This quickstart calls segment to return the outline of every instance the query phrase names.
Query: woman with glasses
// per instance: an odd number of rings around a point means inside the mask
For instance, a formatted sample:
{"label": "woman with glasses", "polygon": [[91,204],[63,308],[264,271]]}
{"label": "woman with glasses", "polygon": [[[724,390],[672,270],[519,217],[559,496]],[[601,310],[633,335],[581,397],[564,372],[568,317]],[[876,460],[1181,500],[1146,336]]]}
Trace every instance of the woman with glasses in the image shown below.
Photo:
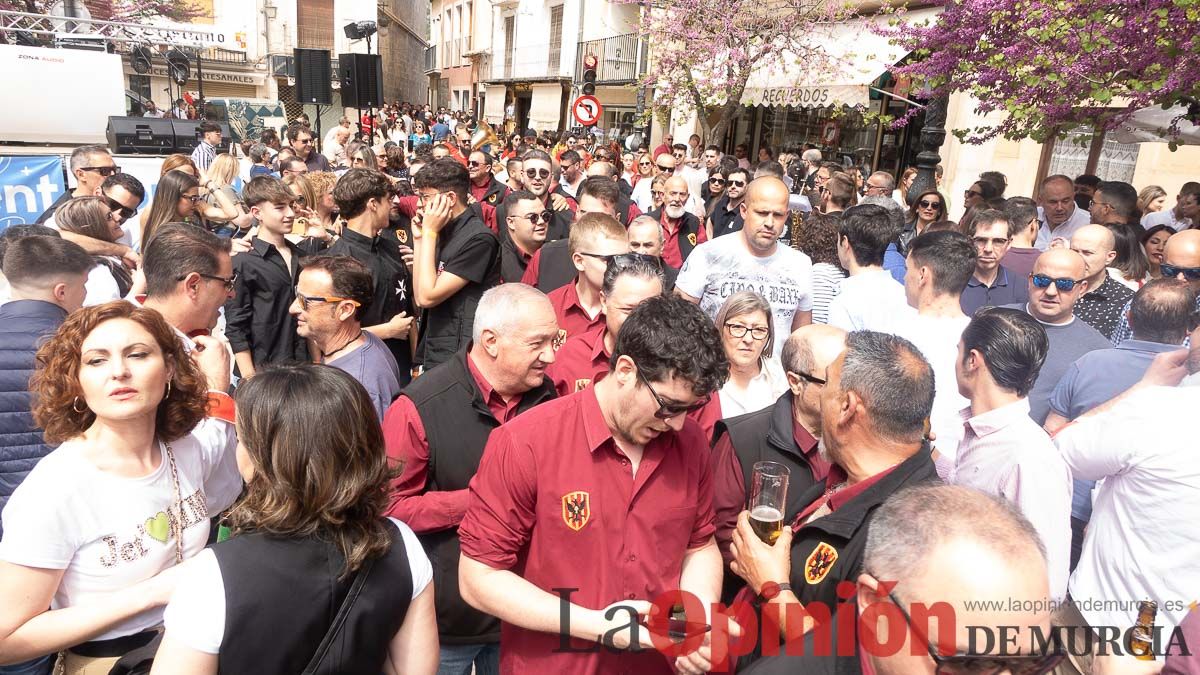
{"label": "woman with glasses", "polygon": [[21,660],[65,650],[65,673],[107,673],[119,657],[156,639],[164,607],[179,580],[180,565],[200,553],[209,539],[211,519],[231,505],[243,489],[234,451],[237,441],[232,423],[207,417],[207,411],[231,413],[233,404],[223,392],[230,384],[229,353],[215,337],[194,337],[199,349],[188,354],[174,329],[155,311],[121,300],[76,310],[37,352],[38,368],[30,383],[34,420],[57,448],[37,464],[4,507],[0,562],[0,652],[6,660]]}
{"label": "woman with glasses", "polygon": [[[397,520],[380,516],[387,508],[389,482],[396,475],[389,464],[380,423],[368,394],[350,374],[329,366],[296,364],[264,371],[238,388],[237,400],[237,466],[246,482],[246,495],[228,517],[234,536],[201,553],[185,573],[164,614],[166,632],[152,672],[191,675],[225,673],[408,673],[431,675],[437,670],[439,653],[431,563],[410,527]],[[332,648],[320,656],[318,648],[340,610],[346,615]]]}
{"label": "woman with glasses", "polygon": [[[946,218],[946,202],[943,196],[936,190],[929,190],[918,195],[907,212],[905,234],[912,234],[906,238],[910,240],[925,232],[929,225]],[[907,249],[907,241],[903,241],[902,251]]]}
{"label": "woman with glasses", "polygon": [[[704,219],[706,223],[711,223],[710,220],[715,209],[724,197],[728,180],[728,173],[719,168],[712,172],[708,179],[707,184],[709,197],[705,210],[705,215]],[[711,232],[711,225],[709,237],[713,236]]]}
{"label": "woman with glasses", "polygon": [[282,180],[296,198],[293,204],[295,216],[289,237],[296,238],[301,238],[305,236],[309,228],[315,226],[318,219],[315,211],[315,207],[319,199],[315,190],[307,175],[294,174],[285,176]]}
{"label": "woman with glasses", "polygon": [[426,128],[424,123],[420,121],[413,121],[413,132],[409,138],[409,147],[414,149],[418,146],[424,144],[432,144],[432,136],[426,132]]}
{"label": "woman with glasses", "polygon": [[669,176],[666,174],[660,174],[652,178],[651,187],[652,211],[659,212],[661,211],[665,202],[665,186]]}
{"label": "woman with glasses", "polygon": [[728,418],[759,410],[773,404],[788,387],[786,378],[778,362],[770,357],[774,340],[774,331],[770,305],[763,297],[752,291],[741,291],[728,297],[716,315],[715,323],[719,330],[725,354],[730,364],[729,378],[714,399],[719,402],[721,419]]}
{"label": "woman with glasses", "polygon": [[1141,237],[1141,244],[1147,260],[1149,277],[1156,279],[1162,276],[1160,267],[1164,260],[1164,256],[1166,243],[1170,236],[1174,234],[1174,229],[1167,225],[1157,225],[1147,230]]}
{"label": "woman with glasses", "polygon": [[373,170],[378,170],[378,161],[371,147],[365,143],[354,141],[346,145],[346,159],[348,168],[365,168]]}
{"label": "woman with glasses", "polygon": [[[238,176],[240,167],[237,159],[230,154],[218,154],[208,169],[207,178],[201,186],[205,208],[220,211],[220,215],[209,215],[208,220],[215,226],[214,233],[224,238],[237,238],[248,230],[253,219],[232,184]],[[231,218],[225,218],[231,211],[237,215]]]}
{"label": "woman with glasses", "polygon": [[[56,211],[55,220],[59,229],[107,242],[116,242],[124,233],[121,227],[122,222],[117,211],[101,197],[78,197],[67,202]],[[119,257],[95,255],[94,259],[98,265],[89,273],[85,286],[87,292],[84,301],[84,306],[90,306],[126,297],[133,287],[133,278]]]}
{"label": "woman with glasses", "polygon": [[636,188],[638,182],[644,179],[654,178],[655,173],[655,169],[653,160],[647,152],[642,152],[637,155],[635,164],[632,169],[632,178],[631,182],[632,186]]}
{"label": "woman with glasses", "polygon": [[145,250],[146,245],[160,226],[169,222],[184,222],[200,226],[202,221],[199,211],[201,200],[199,183],[196,178],[182,171],[170,171],[160,179],[156,188],[151,206],[143,211],[142,220],[142,234],[140,250]]}

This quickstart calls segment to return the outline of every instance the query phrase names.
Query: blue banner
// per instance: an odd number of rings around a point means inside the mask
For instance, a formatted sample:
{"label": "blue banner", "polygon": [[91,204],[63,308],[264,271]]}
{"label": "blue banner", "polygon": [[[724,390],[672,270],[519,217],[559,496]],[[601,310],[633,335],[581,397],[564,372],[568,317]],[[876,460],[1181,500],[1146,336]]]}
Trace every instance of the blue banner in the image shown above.
{"label": "blue banner", "polygon": [[15,224],[32,223],[62,195],[65,189],[61,156],[0,156],[0,230]]}

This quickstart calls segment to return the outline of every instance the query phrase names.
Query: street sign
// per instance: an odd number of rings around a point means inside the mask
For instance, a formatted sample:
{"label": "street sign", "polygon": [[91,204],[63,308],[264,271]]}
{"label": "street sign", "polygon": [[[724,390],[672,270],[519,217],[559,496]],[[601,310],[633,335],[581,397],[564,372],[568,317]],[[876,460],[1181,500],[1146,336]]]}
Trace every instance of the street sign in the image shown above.
{"label": "street sign", "polygon": [[583,126],[593,126],[597,124],[602,113],[603,109],[600,103],[596,97],[588,95],[578,96],[572,104],[572,113],[576,121]]}

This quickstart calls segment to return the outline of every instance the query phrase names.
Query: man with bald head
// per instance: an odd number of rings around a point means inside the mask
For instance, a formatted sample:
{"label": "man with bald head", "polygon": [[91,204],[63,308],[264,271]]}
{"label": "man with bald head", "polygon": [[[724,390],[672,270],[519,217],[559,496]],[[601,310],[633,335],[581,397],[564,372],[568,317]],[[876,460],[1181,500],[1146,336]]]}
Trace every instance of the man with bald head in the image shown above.
{"label": "man with bald head", "polygon": [[1110,342],[1096,330],[1074,316],[1074,308],[1079,299],[1087,292],[1086,263],[1081,255],[1069,249],[1058,248],[1045,251],[1037,260],[1028,282],[1029,301],[1023,305],[1017,304],[1007,306],[1024,310],[1039,322],[1045,330],[1049,341],[1049,349],[1038,377],[1028,396],[1031,416],[1037,424],[1044,424],[1049,412],[1049,399],[1056,385],[1074,362],[1091,351],[1108,347]]}
{"label": "man with bald head", "polygon": [[[662,261],[662,254],[664,243],[664,231],[660,222],[651,216],[643,214],[632,219],[627,228],[628,239],[631,252],[655,257]],[[679,269],[662,262],[663,274],[664,292],[670,294],[674,288],[675,281],[679,273]]]}
{"label": "man with bald head", "polygon": [[679,176],[670,176],[664,186],[663,205],[661,209],[648,211],[647,215],[654,217],[661,223],[664,229],[664,249],[661,257],[670,265],[680,267],[696,247],[707,240],[706,228],[697,216],[687,210],[690,193],[687,181]]}
{"label": "man with bald head", "polygon": [[[1200,230],[1193,229],[1176,233],[1168,239],[1164,252],[1164,261],[1161,266],[1162,276],[1185,281],[1197,295],[1196,311],[1200,311]],[[1112,345],[1117,345],[1133,336],[1128,319],[1129,305],[1127,304],[1119,325],[1112,335]]]}
{"label": "man with bald head", "polygon": [[1123,311],[1134,295],[1134,291],[1108,274],[1108,267],[1116,258],[1116,238],[1107,225],[1089,224],[1077,230],[1071,238],[1070,248],[1084,258],[1088,290],[1077,302],[1074,312],[1077,317],[1110,339],[1120,322]]}
{"label": "man with bald head", "polygon": [[[790,388],[772,406],[718,422],[715,428],[713,454],[714,480],[714,509],[717,521],[717,541],[727,563],[730,559],[729,548],[738,515],[747,502],[754,463],[761,461],[774,461],[789,467],[790,477],[784,519],[789,522],[805,505],[799,499],[809,487],[824,480],[829,472],[829,460],[821,455],[818,448],[821,431],[820,397],[826,369],[845,349],[846,331],[826,324],[812,324],[795,330],[784,344],[781,361]],[[736,575],[727,575],[726,590],[732,590],[742,585]]]}
{"label": "man with bald head", "polygon": [[1038,194],[1038,217],[1041,222],[1035,246],[1042,250],[1047,249],[1053,240],[1060,240],[1064,244],[1068,244],[1075,230],[1092,222],[1090,214],[1076,205],[1074,182],[1070,177],[1063,175],[1052,175],[1042,180]]}
{"label": "man with bald head", "polygon": [[[791,220],[788,205],[789,193],[783,181],[775,177],[764,177],[751,181],[740,210],[745,224],[739,232],[716,238],[698,246],[681,270],[676,283],[676,293],[701,307],[710,317],[715,317],[727,297],[741,290],[754,290],[767,299],[771,306],[776,335],[784,335],[812,322],[812,262],[807,255],[790,247],[780,245],[779,240]],[[782,347],[782,341],[775,346],[773,356],[778,357]]]}

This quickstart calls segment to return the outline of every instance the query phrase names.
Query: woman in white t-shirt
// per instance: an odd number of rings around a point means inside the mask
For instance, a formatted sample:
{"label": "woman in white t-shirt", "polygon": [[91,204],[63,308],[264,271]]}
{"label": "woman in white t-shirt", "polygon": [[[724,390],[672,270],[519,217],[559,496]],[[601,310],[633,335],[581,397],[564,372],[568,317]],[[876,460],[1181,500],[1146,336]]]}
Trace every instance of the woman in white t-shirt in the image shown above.
{"label": "woman in white t-shirt", "polygon": [[[399,521],[382,517],[388,506],[388,487],[392,475],[379,421],[369,395],[358,381],[342,370],[324,365],[300,364],[272,368],[242,384],[237,393],[238,465],[247,487],[245,497],[229,515],[234,535],[200,554],[181,579],[165,613],[166,632],[152,672],[185,675],[225,673],[300,673],[318,665],[317,672],[434,674],[439,654],[431,565],[411,529]],[[329,638],[337,647],[323,655],[318,646]],[[333,618],[341,613],[345,618],[339,627]]]}
{"label": "woman in white t-shirt", "polygon": [[153,640],[182,562],[200,552],[208,539],[211,516],[229,507],[242,490],[234,450],[236,440],[232,424],[205,416],[210,401],[232,403],[225,394],[205,394],[209,387],[221,392],[229,387],[229,356],[217,339],[195,337],[197,348],[189,357],[171,326],[156,312],[123,300],[76,310],[37,354],[39,368],[29,384],[36,401],[32,414],[48,442],[62,445],[40,461],[15,492],[3,511],[3,538],[0,545],[0,651],[5,661],[18,661],[67,649],[66,673],[94,667],[103,672],[122,655]]}
{"label": "woman in white t-shirt", "polygon": [[773,404],[788,388],[787,380],[778,362],[771,357],[775,337],[770,305],[763,297],[752,291],[741,291],[730,296],[718,311],[715,322],[720,332],[725,353],[730,363],[730,376],[718,394],[722,419],[757,411]]}
{"label": "woman in white t-shirt", "polygon": [[[102,197],[90,196],[72,199],[57,210],[55,214],[56,224],[60,230],[82,235],[105,242],[115,242],[123,236],[119,212],[113,210]],[[88,306],[123,298],[129,293],[133,285],[133,276],[118,256],[92,256],[97,265],[91,270],[85,283],[86,293],[84,305]]]}

